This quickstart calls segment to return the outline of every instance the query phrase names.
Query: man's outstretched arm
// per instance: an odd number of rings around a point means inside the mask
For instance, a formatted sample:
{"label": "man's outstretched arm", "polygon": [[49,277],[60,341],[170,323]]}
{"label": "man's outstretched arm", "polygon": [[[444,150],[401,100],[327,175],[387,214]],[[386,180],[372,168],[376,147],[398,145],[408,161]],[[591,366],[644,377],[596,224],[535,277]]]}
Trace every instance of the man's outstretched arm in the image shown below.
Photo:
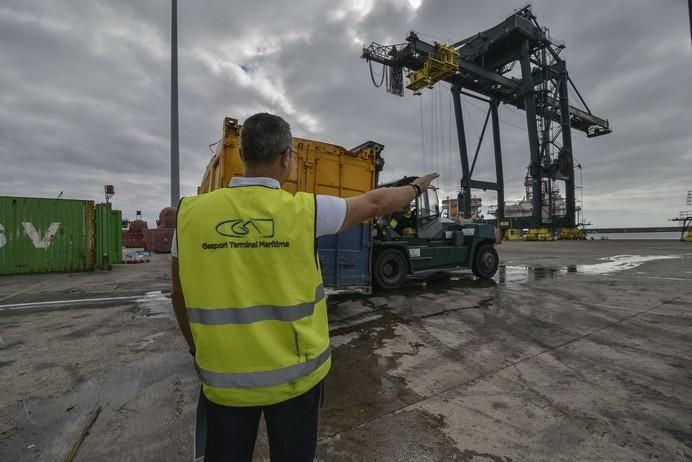
{"label": "man's outstretched arm", "polygon": [[[360,195],[346,199],[347,207],[346,216],[339,232],[345,231],[353,226],[376,217],[391,213],[401,209],[415,199],[416,195],[417,189],[410,184],[404,186],[396,187],[382,188],[376,189]],[[431,173],[420,177],[413,181],[412,185],[416,185],[421,192],[425,191],[430,187],[430,183],[439,176],[437,173]]]}

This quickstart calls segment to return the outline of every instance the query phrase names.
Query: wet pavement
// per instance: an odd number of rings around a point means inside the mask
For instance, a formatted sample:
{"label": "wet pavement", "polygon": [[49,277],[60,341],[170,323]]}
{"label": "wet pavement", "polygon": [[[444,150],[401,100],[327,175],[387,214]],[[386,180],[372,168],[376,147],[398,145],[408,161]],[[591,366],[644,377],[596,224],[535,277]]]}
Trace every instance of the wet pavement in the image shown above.
{"label": "wet pavement", "polygon": [[[333,295],[329,301],[334,363],[326,385],[326,401],[320,416],[319,461],[692,460],[692,244],[672,241],[569,241],[565,242],[510,242],[497,246],[503,266],[492,281],[478,281],[468,271],[424,274],[412,278],[402,290],[368,295]],[[168,256],[160,255],[145,264],[117,266],[113,272],[1,277],[0,285],[0,460],[65,460],[98,409],[97,415],[74,460],[191,460],[193,413],[199,386],[189,357],[170,310]],[[259,435],[255,460],[268,460],[266,439]]]}

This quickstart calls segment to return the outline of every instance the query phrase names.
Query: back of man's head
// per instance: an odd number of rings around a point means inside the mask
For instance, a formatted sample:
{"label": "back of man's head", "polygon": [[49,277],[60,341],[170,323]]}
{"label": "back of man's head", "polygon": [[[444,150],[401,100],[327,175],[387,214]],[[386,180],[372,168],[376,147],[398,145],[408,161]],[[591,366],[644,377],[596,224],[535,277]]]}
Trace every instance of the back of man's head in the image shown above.
{"label": "back of man's head", "polygon": [[251,165],[266,165],[270,164],[283,152],[292,147],[292,137],[289,124],[285,120],[278,116],[267,113],[257,113],[246,119],[242,127],[240,135],[240,147],[242,152],[244,163]]}

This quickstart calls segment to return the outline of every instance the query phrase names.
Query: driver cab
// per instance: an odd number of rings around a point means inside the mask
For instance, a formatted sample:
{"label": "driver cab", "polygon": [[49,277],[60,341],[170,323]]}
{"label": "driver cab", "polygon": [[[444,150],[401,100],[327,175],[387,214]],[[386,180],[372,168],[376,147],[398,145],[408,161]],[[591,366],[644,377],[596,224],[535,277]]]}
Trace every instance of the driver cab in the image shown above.
{"label": "driver cab", "polygon": [[435,237],[441,233],[443,229],[443,225],[440,221],[441,214],[438,195],[436,187],[431,187],[416,198],[416,207],[418,211],[417,230],[417,237],[425,239],[429,239]]}
{"label": "driver cab", "polygon": [[[437,188],[431,187],[402,209],[378,220],[378,227],[383,231],[382,236],[386,235],[390,238],[413,238],[430,239],[441,236],[444,226],[440,221],[442,214],[439,203]],[[379,187],[396,187],[411,184],[417,177],[406,177],[398,181],[382,185]]]}

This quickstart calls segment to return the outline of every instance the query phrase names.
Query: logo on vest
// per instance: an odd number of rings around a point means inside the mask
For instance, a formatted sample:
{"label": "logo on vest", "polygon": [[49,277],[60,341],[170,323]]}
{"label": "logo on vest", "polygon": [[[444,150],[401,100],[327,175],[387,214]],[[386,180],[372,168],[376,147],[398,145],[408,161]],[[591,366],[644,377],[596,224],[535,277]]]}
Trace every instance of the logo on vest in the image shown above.
{"label": "logo on vest", "polygon": [[275,233],[275,228],[274,220],[270,218],[253,218],[248,220],[239,219],[235,219],[224,221],[216,225],[216,232],[222,236],[236,238],[273,238]]}

